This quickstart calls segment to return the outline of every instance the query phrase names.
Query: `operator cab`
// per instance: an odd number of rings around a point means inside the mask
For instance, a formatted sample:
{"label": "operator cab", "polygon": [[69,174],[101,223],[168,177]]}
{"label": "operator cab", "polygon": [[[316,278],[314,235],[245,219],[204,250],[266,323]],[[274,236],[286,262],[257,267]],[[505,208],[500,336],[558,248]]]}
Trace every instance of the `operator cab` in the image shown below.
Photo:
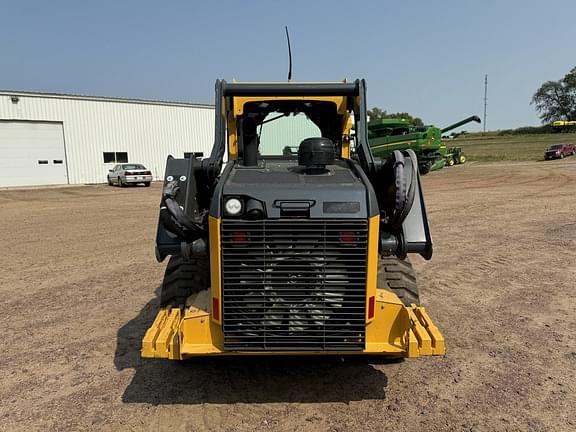
{"label": "operator cab", "polygon": [[[336,158],[342,158],[343,140],[348,150],[350,129],[348,125],[350,113],[338,109],[337,101],[309,100],[265,100],[245,103],[234,97],[233,102],[243,112],[234,119],[228,119],[228,129],[234,131],[236,136],[229,136],[229,146],[237,144],[237,149],[230,149],[233,155],[237,153],[236,157],[244,167],[257,166],[259,160],[299,160],[300,148],[303,142],[310,152],[310,145],[322,147],[321,153],[326,155],[331,152],[330,163]],[[347,149],[345,156],[349,157]]]}

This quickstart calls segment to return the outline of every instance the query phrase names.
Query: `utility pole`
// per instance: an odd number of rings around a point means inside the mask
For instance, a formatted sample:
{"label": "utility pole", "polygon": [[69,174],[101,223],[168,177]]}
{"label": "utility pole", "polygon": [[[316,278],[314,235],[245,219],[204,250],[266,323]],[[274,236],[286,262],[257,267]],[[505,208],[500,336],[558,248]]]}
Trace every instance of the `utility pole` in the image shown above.
{"label": "utility pole", "polygon": [[488,76],[486,73],[484,83],[484,106],[483,125],[483,131],[485,134],[486,130],[486,126],[487,108],[487,94],[488,80]]}

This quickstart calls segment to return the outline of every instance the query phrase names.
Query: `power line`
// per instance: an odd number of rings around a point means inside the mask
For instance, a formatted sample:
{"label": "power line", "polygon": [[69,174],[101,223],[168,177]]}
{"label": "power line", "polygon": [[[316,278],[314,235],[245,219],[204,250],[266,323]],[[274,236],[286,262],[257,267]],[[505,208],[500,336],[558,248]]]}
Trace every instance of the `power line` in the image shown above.
{"label": "power line", "polygon": [[488,80],[488,76],[486,73],[484,83],[484,106],[483,125],[483,132],[486,132],[486,127],[487,107],[487,94]]}

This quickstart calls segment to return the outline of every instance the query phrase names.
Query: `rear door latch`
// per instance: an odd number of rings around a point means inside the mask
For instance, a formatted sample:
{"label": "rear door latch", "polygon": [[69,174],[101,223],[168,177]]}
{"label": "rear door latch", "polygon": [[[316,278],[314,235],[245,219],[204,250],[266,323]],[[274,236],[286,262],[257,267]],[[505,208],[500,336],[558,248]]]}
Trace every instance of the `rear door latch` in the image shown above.
{"label": "rear door latch", "polygon": [[273,203],[276,207],[280,208],[280,213],[281,217],[310,217],[310,208],[315,205],[315,201],[311,200],[297,201],[287,201],[277,200]]}

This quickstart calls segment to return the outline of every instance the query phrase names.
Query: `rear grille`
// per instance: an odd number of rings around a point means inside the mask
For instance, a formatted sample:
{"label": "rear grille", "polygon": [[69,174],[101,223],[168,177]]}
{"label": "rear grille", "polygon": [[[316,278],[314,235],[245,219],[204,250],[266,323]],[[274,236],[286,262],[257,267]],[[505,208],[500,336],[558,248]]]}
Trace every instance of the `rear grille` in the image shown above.
{"label": "rear grille", "polygon": [[246,221],[224,220],[221,225],[222,245],[222,293],[224,349],[234,351],[309,351],[360,350],[364,349],[366,264],[367,250],[367,224],[365,220],[280,220]]}

